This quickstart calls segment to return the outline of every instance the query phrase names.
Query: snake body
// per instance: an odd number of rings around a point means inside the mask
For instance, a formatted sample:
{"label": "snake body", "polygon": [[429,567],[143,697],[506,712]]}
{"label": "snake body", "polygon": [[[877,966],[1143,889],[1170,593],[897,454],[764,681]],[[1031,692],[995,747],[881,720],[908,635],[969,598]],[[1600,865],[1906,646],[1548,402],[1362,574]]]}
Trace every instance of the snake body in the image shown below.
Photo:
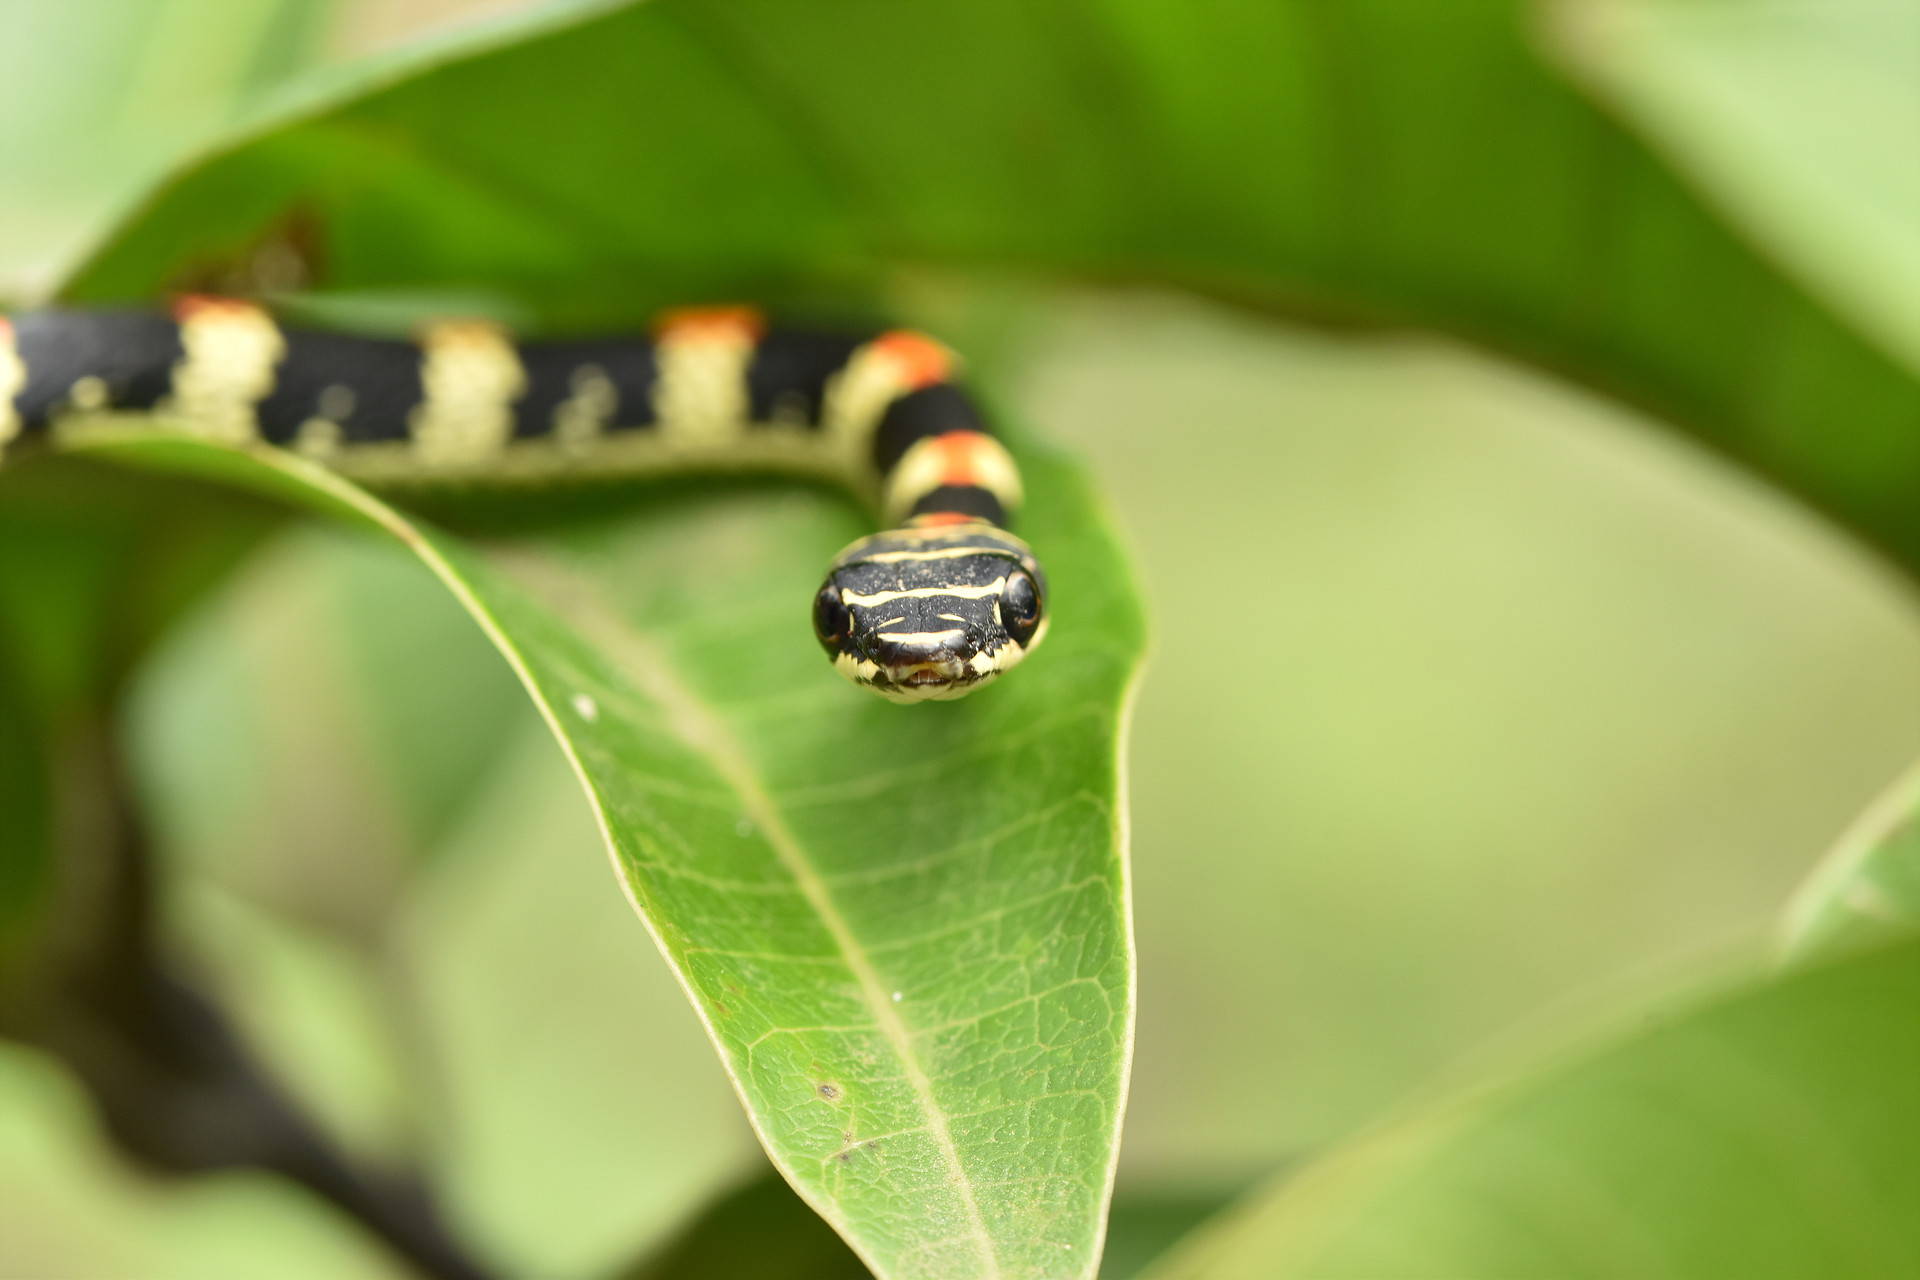
{"label": "snake body", "polygon": [[1019,470],[954,377],[954,356],[929,336],[901,330],[863,336],[769,328],[751,308],[688,309],[663,316],[650,335],[517,343],[500,325],[470,319],[429,324],[410,342],[283,327],[264,307],[233,299],[189,296],[167,311],[46,310],[0,319],[0,448],[129,418],[241,448],[283,447],[372,485],[731,470],[786,471],[838,481],[877,508],[887,530],[856,541],[835,558],[813,603],[813,630],[839,672],[896,702],[956,698],[1004,674],[1034,648],[1046,632],[1045,578],[1029,547],[1004,528],[1022,498]]}

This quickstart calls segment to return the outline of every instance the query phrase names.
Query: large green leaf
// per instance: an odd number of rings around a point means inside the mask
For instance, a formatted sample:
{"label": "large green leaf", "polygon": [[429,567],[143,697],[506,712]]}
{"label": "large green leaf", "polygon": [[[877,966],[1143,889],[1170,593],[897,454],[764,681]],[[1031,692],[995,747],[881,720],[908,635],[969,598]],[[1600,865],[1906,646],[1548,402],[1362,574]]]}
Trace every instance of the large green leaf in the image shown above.
{"label": "large green leaf", "polygon": [[88,446],[101,456],[223,477],[385,531],[416,551],[503,650],[560,738],[593,799],[623,883],[705,1019],[764,1142],[791,1181],[883,1275],[1087,1275],[1096,1264],[1131,1040],[1132,976],[1118,771],[1120,712],[1141,644],[1138,612],[1103,520],[1071,469],[1037,450],[1022,453],[1035,512],[1028,533],[1059,582],[1054,637],[1019,681],[979,698],[906,716],[824,672],[795,597],[860,524],[844,503],[783,490],[656,493],[633,514],[583,515],[553,532],[489,536],[484,553],[408,519],[334,476],[282,454],[247,455],[137,432]]}
{"label": "large green leaf", "polygon": [[439,68],[333,108],[266,127],[174,179],[68,283],[74,299],[148,298],[188,263],[242,258],[290,218],[313,227],[319,280],[332,292],[492,287],[556,327],[636,323],[658,304],[714,296],[795,297],[842,307],[900,262],[995,263],[1195,284],[1255,303],[1439,326],[1495,343],[1645,401],[1903,556],[1920,553],[1920,386],[1751,253],[1640,146],[1540,67],[1512,0],[1421,6],[1378,0],[1330,8],[1303,0],[1261,7],[1003,2],[954,10],[848,0],[823,6],[662,0]]}
{"label": "large green leaf", "polygon": [[1649,1018],[1645,1031],[1510,1085],[1434,1107],[1386,1127],[1205,1228],[1151,1273],[1159,1280],[1308,1276],[1879,1276],[1912,1274],[1920,1265],[1920,1220],[1912,1212],[1920,1177],[1911,1153],[1920,1134],[1920,1026],[1911,1015],[1920,994],[1920,943],[1910,941],[1740,991],[1688,1012]]}

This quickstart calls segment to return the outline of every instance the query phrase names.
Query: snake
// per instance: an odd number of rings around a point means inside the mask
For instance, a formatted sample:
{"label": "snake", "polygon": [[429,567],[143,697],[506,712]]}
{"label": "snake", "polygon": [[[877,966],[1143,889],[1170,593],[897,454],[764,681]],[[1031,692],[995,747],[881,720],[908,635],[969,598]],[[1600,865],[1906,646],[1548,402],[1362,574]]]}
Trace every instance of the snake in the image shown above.
{"label": "snake", "polygon": [[132,423],[245,449],[285,449],[369,486],[765,471],[821,479],[843,486],[877,512],[882,530],[854,541],[834,558],[812,603],[812,632],[840,675],[897,703],[954,700],[1001,677],[1034,650],[1048,631],[1046,578],[1030,547],[1007,527],[1024,498],[1019,468],[957,379],[958,357],[930,335],[902,328],[862,334],[773,327],[758,307],[710,306],[666,311],[643,333],[518,342],[505,326],[483,319],[437,319],[405,340],[283,325],[266,305],[243,299],[191,294],[162,309],[53,308],[0,317],[0,453]]}

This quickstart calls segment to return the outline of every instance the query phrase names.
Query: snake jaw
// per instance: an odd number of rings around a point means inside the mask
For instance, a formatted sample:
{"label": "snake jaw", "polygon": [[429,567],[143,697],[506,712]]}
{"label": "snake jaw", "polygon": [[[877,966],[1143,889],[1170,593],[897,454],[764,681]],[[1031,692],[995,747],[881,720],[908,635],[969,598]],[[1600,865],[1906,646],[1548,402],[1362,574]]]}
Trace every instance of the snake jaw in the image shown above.
{"label": "snake jaw", "polygon": [[966,661],[953,654],[927,660],[881,663],[851,652],[842,652],[834,656],[834,667],[852,682],[897,702],[944,701],[956,699],[995,679],[1011,662],[1002,665],[983,652]]}
{"label": "snake jaw", "polygon": [[1038,567],[1024,543],[991,525],[971,523],[934,529],[913,528],[864,538],[838,557],[815,605],[815,633],[843,676],[896,702],[941,701],[961,697],[1011,669],[1038,643],[1045,629]]}

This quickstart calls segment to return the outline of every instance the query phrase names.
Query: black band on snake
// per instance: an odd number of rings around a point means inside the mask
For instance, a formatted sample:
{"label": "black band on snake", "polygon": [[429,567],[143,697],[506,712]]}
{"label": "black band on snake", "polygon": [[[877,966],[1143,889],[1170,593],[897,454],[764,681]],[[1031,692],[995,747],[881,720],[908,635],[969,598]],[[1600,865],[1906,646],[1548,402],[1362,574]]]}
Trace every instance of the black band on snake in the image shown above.
{"label": "black band on snake", "polygon": [[261,306],[223,298],[188,297],[166,314],[140,311],[43,311],[0,320],[0,446],[143,416],[155,426],[241,447],[284,447],[369,484],[738,470],[793,472],[838,481],[877,508],[888,530],[856,541],[835,559],[813,604],[814,632],[843,676],[899,702],[957,698],[1013,668],[1046,633],[1046,581],[1029,548],[1003,527],[1022,498],[1018,470],[964,391],[951,381],[955,358],[930,337],[900,330],[866,338],[766,328],[757,312],[739,307],[683,311],[663,316],[652,336],[516,343],[496,324],[468,320],[430,324],[413,343],[283,328]]}

